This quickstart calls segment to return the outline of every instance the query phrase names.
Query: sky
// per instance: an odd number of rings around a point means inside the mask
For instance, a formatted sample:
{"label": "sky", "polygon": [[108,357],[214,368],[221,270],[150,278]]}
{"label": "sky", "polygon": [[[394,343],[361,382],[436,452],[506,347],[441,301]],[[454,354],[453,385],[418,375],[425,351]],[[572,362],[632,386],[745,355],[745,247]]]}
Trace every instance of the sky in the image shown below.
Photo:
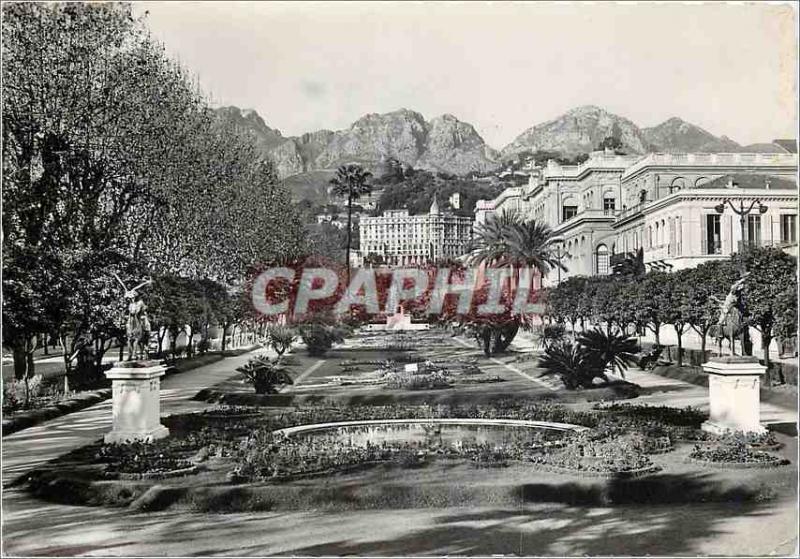
{"label": "sky", "polygon": [[429,119],[447,112],[473,125],[490,145],[500,149],[526,129],[580,105],[598,105],[645,128],[676,116],[743,144],[797,137],[797,10],[790,4],[716,4],[423,2],[135,2],[136,12],[148,11],[146,21],[154,36],[195,75],[214,104],[256,109],[268,125],[289,136],[317,130],[346,128],[362,115],[409,108]]}

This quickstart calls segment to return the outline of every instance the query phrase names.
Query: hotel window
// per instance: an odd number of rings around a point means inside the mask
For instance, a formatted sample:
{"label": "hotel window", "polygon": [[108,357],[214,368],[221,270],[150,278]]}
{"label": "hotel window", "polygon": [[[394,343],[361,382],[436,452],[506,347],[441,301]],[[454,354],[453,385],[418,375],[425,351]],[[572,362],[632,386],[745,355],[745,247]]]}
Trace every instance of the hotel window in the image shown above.
{"label": "hotel window", "polygon": [[785,243],[797,243],[797,214],[783,214],[781,217],[781,241]]}
{"label": "hotel window", "polygon": [[721,254],[721,227],[720,216],[716,214],[706,214],[705,233],[705,254]]}
{"label": "hotel window", "polygon": [[603,206],[604,214],[607,215],[613,214],[615,207],[615,199],[611,197],[605,197],[603,200]]}
{"label": "hotel window", "polygon": [[752,246],[759,246],[761,243],[761,215],[749,215],[747,221],[747,241]]}
{"label": "hotel window", "polygon": [[564,205],[562,208],[562,221],[566,221],[576,216],[578,212],[578,207],[573,205]]}
{"label": "hotel window", "polygon": [[597,275],[609,275],[609,252],[607,246],[602,244],[597,247],[596,253],[597,265]]}

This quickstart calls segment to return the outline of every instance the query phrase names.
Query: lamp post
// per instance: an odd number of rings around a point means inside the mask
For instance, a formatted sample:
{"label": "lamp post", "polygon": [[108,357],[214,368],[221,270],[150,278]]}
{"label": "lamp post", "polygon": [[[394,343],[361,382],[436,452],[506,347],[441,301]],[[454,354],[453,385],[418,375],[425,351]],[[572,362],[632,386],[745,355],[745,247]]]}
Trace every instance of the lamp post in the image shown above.
{"label": "lamp post", "polygon": [[[750,242],[745,242],[746,232],[746,223],[747,217],[756,208],[759,214],[767,213],[768,207],[762,204],[759,199],[754,200],[747,205],[743,199],[739,199],[738,208],[731,199],[726,198],[719,204],[715,206],[715,211],[719,214],[723,214],[727,205],[735,214],[739,216],[741,241],[740,242],[739,274],[742,279],[746,273],[746,266],[744,258],[744,253]],[[752,351],[749,335],[749,326],[742,324],[741,341],[743,355],[749,355]],[[743,321],[745,316],[746,308],[743,291],[740,294],[738,304],[740,315]]]}
{"label": "lamp post", "polygon": [[556,245],[553,255],[557,260],[559,265],[557,267],[558,276],[557,285],[560,285],[561,279],[561,260],[566,257],[571,257],[571,254],[563,248],[563,242],[561,242]]}

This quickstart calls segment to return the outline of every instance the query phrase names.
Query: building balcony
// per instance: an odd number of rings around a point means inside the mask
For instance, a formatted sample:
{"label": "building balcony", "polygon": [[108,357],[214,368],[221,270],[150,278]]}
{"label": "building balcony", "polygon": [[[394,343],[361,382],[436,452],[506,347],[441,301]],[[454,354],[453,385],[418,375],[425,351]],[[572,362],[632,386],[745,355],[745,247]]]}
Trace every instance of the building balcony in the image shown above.
{"label": "building balcony", "polygon": [[563,225],[569,223],[574,223],[583,219],[592,219],[613,218],[614,214],[613,210],[593,209],[589,209],[581,211],[569,218],[562,221],[560,225]]}
{"label": "building balcony", "polygon": [[615,211],[614,215],[617,221],[622,220],[637,214],[641,212],[643,208],[647,205],[647,201],[643,203],[641,203]]}

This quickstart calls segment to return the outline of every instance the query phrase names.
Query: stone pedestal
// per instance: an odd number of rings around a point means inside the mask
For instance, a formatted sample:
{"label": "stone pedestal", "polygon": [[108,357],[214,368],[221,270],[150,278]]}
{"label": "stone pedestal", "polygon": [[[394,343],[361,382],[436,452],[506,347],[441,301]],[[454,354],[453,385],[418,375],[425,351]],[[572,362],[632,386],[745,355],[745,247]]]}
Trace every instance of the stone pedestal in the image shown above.
{"label": "stone pedestal", "polygon": [[143,361],[120,362],[104,374],[112,381],[113,415],[113,428],[104,438],[105,443],[120,443],[138,441],[147,442],[168,436],[169,432],[167,428],[160,424],[160,378],[165,374],[166,366],[157,360]]}
{"label": "stone pedestal", "polygon": [[731,356],[714,358],[703,365],[703,369],[709,376],[709,387],[710,409],[709,420],[703,423],[702,430],[719,434],[729,431],[738,431],[762,433],[767,431],[760,423],[760,376],[765,373],[766,367],[759,364],[758,359],[754,357]]}

